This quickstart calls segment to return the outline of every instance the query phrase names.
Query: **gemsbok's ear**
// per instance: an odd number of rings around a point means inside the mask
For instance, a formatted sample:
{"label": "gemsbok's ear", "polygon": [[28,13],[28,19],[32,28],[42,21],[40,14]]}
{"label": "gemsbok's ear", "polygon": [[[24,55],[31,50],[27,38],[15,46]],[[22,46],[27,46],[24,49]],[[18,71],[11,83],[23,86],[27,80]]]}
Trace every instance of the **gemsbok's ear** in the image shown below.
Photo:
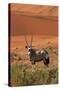
{"label": "gemsbok's ear", "polygon": [[26,45],[25,48],[28,48]]}

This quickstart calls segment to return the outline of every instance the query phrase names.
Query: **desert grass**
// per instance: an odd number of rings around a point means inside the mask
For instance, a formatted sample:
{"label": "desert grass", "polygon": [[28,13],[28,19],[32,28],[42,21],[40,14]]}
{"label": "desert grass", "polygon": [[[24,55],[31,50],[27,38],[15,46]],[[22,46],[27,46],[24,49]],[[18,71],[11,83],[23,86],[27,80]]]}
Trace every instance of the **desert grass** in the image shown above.
{"label": "desert grass", "polygon": [[45,67],[47,68],[44,68],[40,69],[42,68],[37,68],[35,65],[30,67],[29,66],[25,64],[25,66],[22,62],[22,64],[18,65],[17,64],[11,65],[11,86],[19,86],[32,85],[37,85],[50,84],[57,84],[58,82],[58,68],[49,68]]}

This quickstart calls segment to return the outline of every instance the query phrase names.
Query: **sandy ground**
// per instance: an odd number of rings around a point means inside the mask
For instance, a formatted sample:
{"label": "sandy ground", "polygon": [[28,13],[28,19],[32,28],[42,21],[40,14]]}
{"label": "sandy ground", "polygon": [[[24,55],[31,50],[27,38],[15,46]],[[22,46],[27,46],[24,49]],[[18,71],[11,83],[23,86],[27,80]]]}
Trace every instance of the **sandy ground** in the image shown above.
{"label": "sandy ground", "polygon": [[[33,35],[32,45],[36,47],[36,48],[41,47],[43,48],[48,46],[51,45],[52,47],[56,47],[57,49],[58,45],[58,38],[57,37],[49,36],[43,36],[37,35]],[[24,49],[26,44],[25,40],[25,36],[23,35],[19,35],[21,36],[12,36],[10,41],[11,43],[10,42],[11,49],[17,48],[22,49]],[[26,35],[27,41],[30,46],[31,39],[31,35]]]}

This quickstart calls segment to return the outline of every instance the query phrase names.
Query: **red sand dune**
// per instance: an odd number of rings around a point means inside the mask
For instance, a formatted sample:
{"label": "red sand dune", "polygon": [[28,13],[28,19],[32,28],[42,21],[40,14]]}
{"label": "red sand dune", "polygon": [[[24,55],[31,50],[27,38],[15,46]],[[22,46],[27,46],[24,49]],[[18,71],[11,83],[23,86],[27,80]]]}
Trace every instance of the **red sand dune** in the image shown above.
{"label": "red sand dune", "polygon": [[32,33],[36,34],[45,35],[53,36],[57,36],[58,32],[57,28],[58,30],[58,7],[56,6],[50,6],[36,5],[32,5],[18,4],[11,4],[10,12],[11,11],[10,17],[11,23],[10,22],[11,30],[11,34],[13,35],[17,35],[26,34],[24,33],[28,34]]}
{"label": "red sand dune", "polygon": [[32,33],[37,34],[44,35],[48,35],[55,36],[56,35],[57,37],[58,32],[57,28],[58,30],[58,21],[49,20],[48,18],[48,20],[46,19],[38,18],[25,16],[21,16],[18,14],[16,14],[12,13],[11,16],[11,34],[14,35],[19,35],[27,33],[28,34]]}

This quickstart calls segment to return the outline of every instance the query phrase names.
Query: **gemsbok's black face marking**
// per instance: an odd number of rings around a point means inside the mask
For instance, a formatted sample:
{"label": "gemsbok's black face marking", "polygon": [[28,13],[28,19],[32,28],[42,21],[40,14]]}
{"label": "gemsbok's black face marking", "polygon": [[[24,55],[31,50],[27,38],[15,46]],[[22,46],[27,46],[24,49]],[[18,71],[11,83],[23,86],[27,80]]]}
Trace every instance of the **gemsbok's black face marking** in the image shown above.
{"label": "gemsbok's black face marking", "polygon": [[49,62],[49,55],[47,51],[48,50],[43,49],[39,50],[34,49],[32,46],[32,42],[33,36],[31,38],[31,42],[29,46],[26,38],[25,36],[25,40],[27,45],[24,47],[28,49],[28,55],[30,60],[32,64],[36,64],[34,63],[42,60],[45,65],[48,66]]}

